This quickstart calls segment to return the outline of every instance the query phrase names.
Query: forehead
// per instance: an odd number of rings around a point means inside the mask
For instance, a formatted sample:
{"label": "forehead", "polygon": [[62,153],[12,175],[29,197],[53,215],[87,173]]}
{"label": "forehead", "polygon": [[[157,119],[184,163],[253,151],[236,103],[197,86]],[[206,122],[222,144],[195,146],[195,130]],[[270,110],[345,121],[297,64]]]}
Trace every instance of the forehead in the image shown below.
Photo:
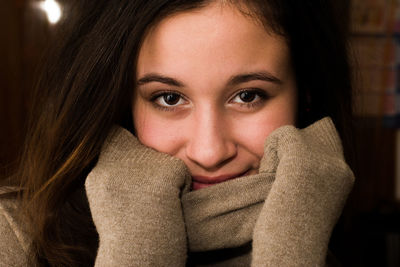
{"label": "forehead", "polygon": [[283,71],[289,61],[287,47],[285,39],[266,30],[264,26],[255,19],[245,15],[234,6],[215,3],[200,9],[181,13],[168,17],[153,27],[146,36],[139,54],[137,70],[137,76],[149,72],[165,72],[173,74],[180,73],[204,73],[211,72],[216,75],[228,72],[252,71],[268,66],[278,73]]}

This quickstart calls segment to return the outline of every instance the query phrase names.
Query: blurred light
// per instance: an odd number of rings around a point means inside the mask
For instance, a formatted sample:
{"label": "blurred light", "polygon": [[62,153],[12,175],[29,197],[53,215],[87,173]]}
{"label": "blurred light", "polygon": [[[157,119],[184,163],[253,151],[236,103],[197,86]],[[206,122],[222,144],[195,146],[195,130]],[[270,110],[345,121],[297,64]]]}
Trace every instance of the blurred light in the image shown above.
{"label": "blurred light", "polygon": [[56,24],[60,19],[62,14],[60,5],[54,0],[43,0],[39,5],[42,10],[46,13],[48,20],[51,24]]}

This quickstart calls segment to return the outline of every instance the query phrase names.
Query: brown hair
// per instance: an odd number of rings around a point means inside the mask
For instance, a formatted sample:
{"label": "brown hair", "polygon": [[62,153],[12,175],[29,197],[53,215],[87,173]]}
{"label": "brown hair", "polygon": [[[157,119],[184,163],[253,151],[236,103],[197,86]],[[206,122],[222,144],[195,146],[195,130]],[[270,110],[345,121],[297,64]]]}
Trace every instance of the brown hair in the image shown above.
{"label": "brown hair", "polygon": [[[136,58],[143,38],[150,26],[168,15],[204,6],[211,1],[163,0],[112,1],[99,0],[95,1],[79,1],[81,14],[61,39],[66,39],[54,49],[37,85],[29,130],[17,177],[21,178],[21,196],[32,240],[31,255],[32,264],[44,266],[89,266],[94,265],[98,243],[98,235],[92,221],[84,189],[85,178],[95,164],[102,145],[112,126],[117,123],[133,131],[131,112],[131,101],[134,87]],[[329,0],[321,1],[276,0],[260,1],[249,1],[253,6],[251,13],[264,21],[277,33],[286,37],[291,53],[299,91],[299,124],[304,126],[324,116],[331,116],[342,136],[350,123],[351,105],[351,84],[346,52],[345,34],[338,25]],[[312,109],[308,114],[305,110],[306,104]],[[240,1],[227,1],[235,3]]]}

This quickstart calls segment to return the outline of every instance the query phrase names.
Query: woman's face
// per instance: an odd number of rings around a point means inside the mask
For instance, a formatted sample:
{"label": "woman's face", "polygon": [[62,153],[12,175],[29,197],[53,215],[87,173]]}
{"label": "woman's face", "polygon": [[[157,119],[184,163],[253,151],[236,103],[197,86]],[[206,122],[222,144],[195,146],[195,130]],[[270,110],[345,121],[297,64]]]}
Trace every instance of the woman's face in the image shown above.
{"label": "woman's face", "polygon": [[165,19],[150,31],[146,37],[139,53],[136,75],[137,79],[133,105],[133,117],[137,136],[144,145],[179,158],[185,162],[193,178],[193,190],[198,189],[241,176],[258,173],[259,164],[263,154],[263,146],[267,136],[278,127],[295,123],[296,113],[297,91],[294,77],[291,67],[288,48],[283,38],[266,31],[262,25],[245,16],[235,8],[227,5],[213,4],[199,10],[178,14]]}

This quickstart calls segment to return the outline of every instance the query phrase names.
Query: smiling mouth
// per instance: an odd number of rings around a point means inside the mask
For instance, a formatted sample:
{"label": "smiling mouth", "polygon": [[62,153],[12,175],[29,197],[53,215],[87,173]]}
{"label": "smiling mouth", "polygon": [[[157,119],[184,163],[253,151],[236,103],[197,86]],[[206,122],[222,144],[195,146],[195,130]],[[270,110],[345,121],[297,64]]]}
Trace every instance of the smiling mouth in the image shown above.
{"label": "smiling mouth", "polygon": [[246,170],[245,172],[239,174],[227,175],[223,175],[214,177],[198,176],[192,176],[192,190],[196,190],[204,188],[221,183],[226,181],[244,176],[248,174],[250,170]]}

